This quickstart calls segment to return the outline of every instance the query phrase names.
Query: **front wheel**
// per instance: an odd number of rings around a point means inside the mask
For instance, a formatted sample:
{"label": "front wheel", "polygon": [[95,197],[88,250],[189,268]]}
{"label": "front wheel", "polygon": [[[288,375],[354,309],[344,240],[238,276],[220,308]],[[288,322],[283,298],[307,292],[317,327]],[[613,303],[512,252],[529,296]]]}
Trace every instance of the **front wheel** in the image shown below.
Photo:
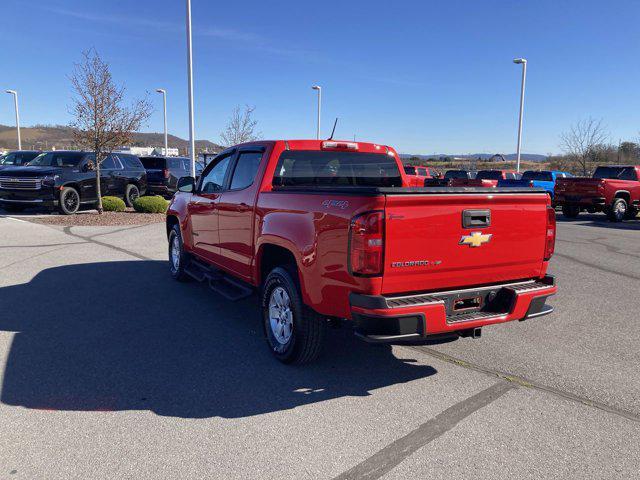
{"label": "front wheel", "polygon": [[80,207],[80,198],[79,194],[77,190],[71,187],[64,187],[60,193],[60,197],[59,210],[61,214],[67,215],[71,215],[77,213]]}
{"label": "front wheel", "polygon": [[625,199],[621,198],[616,198],[608,210],[608,217],[611,222],[619,222],[623,220],[627,216],[628,212],[628,205]]}
{"label": "front wheel", "polygon": [[140,193],[139,189],[136,185],[130,184],[126,186],[125,197],[125,203],[127,207],[132,207],[133,205],[133,201],[139,197]]}
{"label": "front wheel", "polygon": [[275,357],[282,362],[300,364],[311,362],[317,358],[321,351],[327,326],[325,319],[303,303],[297,283],[288,269],[277,267],[272,270],[267,277],[264,284],[262,300],[263,325],[269,347]]}
{"label": "front wheel", "polygon": [[562,212],[565,217],[573,219],[577,218],[580,212],[580,207],[571,205],[565,205],[563,206],[562,207]]}

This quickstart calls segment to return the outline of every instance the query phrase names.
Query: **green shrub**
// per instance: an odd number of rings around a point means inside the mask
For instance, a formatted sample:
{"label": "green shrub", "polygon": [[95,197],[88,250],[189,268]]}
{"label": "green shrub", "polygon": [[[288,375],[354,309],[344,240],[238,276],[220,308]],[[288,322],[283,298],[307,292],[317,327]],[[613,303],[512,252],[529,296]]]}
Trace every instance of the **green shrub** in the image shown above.
{"label": "green shrub", "polygon": [[133,206],[136,212],[143,213],[165,213],[169,205],[169,201],[160,196],[144,196],[138,198],[133,201]]}
{"label": "green shrub", "polygon": [[102,197],[103,211],[121,212],[125,212],[126,206],[123,200],[117,197],[110,196]]}

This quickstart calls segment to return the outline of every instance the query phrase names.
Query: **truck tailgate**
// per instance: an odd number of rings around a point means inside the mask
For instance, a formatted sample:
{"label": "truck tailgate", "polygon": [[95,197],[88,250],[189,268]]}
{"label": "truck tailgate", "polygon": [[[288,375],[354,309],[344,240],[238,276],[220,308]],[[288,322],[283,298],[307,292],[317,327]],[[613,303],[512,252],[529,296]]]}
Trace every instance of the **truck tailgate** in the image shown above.
{"label": "truck tailgate", "polygon": [[600,185],[604,182],[600,179],[592,178],[585,178],[580,177],[576,178],[566,178],[558,179],[557,184],[557,190],[568,196],[574,196],[578,197],[587,196],[596,196],[600,195]]}
{"label": "truck tailgate", "polygon": [[[385,210],[385,265],[382,290],[384,294],[439,290],[534,278],[542,274],[549,195],[540,193],[511,193],[495,190],[486,193],[407,195],[387,195]],[[489,226],[481,226],[485,214],[490,215]],[[466,211],[467,227],[462,225]]]}

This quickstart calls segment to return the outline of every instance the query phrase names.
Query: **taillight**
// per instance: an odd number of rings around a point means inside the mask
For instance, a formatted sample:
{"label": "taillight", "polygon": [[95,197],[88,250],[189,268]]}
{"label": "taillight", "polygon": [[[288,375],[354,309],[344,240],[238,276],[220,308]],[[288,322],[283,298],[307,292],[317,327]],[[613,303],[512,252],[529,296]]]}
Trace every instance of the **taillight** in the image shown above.
{"label": "taillight", "polygon": [[361,214],[352,218],[350,226],[350,270],[352,274],[361,275],[373,276],[382,274],[383,266],[384,240],[384,215],[382,211],[374,211]]}
{"label": "taillight", "polygon": [[555,247],[556,233],[556,218],[555,209],[551,207],[547,207],[547,213],[546,232],[545,243],[544,260],[547,261],[551,258],[554,252]]}
{"label": "taillight", "polygon": [[163,175],[165,179],[171,178],[170,177],[170,173],[169,169],[165,169],[167,168],[163,169]]}

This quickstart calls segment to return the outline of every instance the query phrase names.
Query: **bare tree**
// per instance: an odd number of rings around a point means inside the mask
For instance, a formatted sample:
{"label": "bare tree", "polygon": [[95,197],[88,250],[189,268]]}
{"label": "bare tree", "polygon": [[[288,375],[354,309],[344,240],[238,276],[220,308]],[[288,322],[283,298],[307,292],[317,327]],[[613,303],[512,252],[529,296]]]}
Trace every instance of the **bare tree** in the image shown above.
{"label": "bare tree", "polygon": [[252,115],[255,109],[254,106],[245,105],[244,111],[240,106],[236,106],[225,129],[220,135],[223,145],[227,146],[231,146],[260,139],[262,136],[261,132],[256,131],[257,121],[252,119]]}
{"label": "bare tree", "polygon": [[588,167],[590,163],[596,160],[596,157],[600,157],[602,153],[602,146],[607,144],[609,135],[602,123],[602,120],[596,120],[590,117],[587,119],[581,120],[570,128],[570,130],[561,135],[561,147],[572,161],[582,170],[582,174],[586,176],[588,173]]}
{"label": "bare tree", "polygon": [[129,106],[125,105],[125,88],[114,83],[107,63],[103,61],[95,50],[83,51],[83,61],[75,66],[74,71],[70,78],[75,93],[71,110],[74,119],[70,125],[73,129],[74,139],[77,145],[95,153],[95,163],[94,168],[96,176],[97,207],[99,213],[103,212],[100,179],[100,164],[114,149],[130,142],[133,133],[138,130],[151,114],[152,108],[147,98],[136,100]]}

